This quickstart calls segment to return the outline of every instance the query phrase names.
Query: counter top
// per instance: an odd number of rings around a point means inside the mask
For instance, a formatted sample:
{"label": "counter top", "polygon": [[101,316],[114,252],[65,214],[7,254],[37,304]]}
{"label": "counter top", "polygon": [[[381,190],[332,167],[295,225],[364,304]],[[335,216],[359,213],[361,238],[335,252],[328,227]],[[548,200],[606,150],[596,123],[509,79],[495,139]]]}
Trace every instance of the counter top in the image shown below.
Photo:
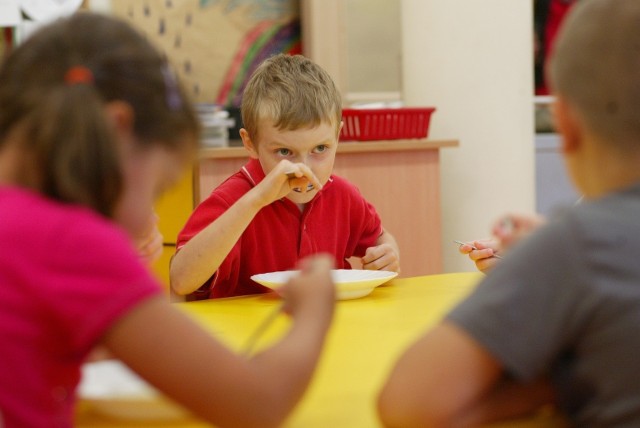
{"label": "counter top", "polygon": [[[437,149],[445,147],[457,147],[460,143],[456,140],[438,140],[416,139],[400,140],[370,141],[362,142],[343,142],[339,143],[337,153],[379,152],[428,150]],[[230,147],[207,147],[199,149],[199,159],[243,158],[247,156],[247,151],[241,146],[232,146]]]}

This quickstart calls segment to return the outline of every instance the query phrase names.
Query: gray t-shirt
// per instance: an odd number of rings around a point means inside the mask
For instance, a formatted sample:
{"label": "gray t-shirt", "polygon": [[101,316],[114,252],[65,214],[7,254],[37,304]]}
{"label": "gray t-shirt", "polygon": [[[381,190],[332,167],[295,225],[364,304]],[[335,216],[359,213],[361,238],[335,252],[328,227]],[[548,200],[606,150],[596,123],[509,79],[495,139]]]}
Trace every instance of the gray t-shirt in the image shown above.
{"label": "gray t-shirt", "polygon": [[455,308],[446,318],[464,329],[500,361],[509,375],[518,380],[527,381],[546,374],[550,375],[557,389],[561,407],[578,426],[629,426],[640,427],[640,183],[623,191],[577,205],[562,217],[543,228],[517,247],[484,279],[471,296]]}

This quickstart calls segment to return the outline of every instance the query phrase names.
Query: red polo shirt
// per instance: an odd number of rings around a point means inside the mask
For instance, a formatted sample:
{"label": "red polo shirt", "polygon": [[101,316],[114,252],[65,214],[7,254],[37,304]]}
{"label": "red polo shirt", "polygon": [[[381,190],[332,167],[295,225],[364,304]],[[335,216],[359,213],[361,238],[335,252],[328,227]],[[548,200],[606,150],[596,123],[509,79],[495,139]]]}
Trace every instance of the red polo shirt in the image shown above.
{"label": "red polo shirt", "polygon": [[[337,268],[351,268],[346,259],[353,256],[362,257],[368,247],[374,246],[382,231],[380,218],[372,205],[366,201],[355,186],[339,176],[332,176],[319,193],[300,211],[296,204],[285,198],[276,201],[260,210],[227,256],[210,281],[192,295],[195,299],[223,297],[266,292],[266,288],[252,281],[250,275],[275,271],[295,269],[298,261],[306,256],[322,252],[335,255]],[[214,221],[242,196],[265,177],[258,160],[253,159],[214,190],[210,196],[195,209],[177,239],[177,251],[203,229]]]}

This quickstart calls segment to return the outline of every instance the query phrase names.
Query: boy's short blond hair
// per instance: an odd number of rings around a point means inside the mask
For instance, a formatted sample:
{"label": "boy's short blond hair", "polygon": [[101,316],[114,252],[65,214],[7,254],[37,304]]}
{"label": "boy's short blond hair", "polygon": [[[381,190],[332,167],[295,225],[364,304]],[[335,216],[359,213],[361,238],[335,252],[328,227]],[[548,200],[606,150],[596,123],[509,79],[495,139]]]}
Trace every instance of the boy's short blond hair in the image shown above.
{"label": "boy's short blond hair", "polygon": [[258,141],[258,125],[261,120],[271,120],[277,129],[290,130],[315,127],[323,123],[335,125],[337,134],[341,120],[341,96],[329,74],[318,65],[301,55],[279,54],[264,61],[253,73],[243,93],[241,109],[243,125],[254,143]]}
{"label": "boy's short blond hair", "polygon": [[554,92],[563,97],[573,106],[584,121],[586,128],[600,139],[623,151],[640,150],[640,0],[580,0],[564,22],[556,42],[549,70],[550,83]]}

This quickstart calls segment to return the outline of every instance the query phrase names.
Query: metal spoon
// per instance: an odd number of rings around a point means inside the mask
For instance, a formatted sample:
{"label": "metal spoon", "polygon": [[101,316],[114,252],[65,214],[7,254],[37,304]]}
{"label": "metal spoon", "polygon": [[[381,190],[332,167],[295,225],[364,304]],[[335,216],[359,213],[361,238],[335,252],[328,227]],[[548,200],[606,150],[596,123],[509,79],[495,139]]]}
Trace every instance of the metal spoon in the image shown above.
{"label": "metal spoon", "polygon": [[284,302],[283,302],[270,312],[258,326],[248,339],[245,344],[243,348],[242,354],[246,355],[250,355],[253,349],[257,343],[259,339],[278,316],[283,310],[284,306]]}
{"label": "metal spoon", "polygon": [[[454,242],[460,245],[466,245],[470,246],[473,250],[479,250],[479,249],[472,245],[467,243],[456,240],[454,240]],[[503,257],[499,255],[494,253],[492,256],[498,259],[502,259]]]}

